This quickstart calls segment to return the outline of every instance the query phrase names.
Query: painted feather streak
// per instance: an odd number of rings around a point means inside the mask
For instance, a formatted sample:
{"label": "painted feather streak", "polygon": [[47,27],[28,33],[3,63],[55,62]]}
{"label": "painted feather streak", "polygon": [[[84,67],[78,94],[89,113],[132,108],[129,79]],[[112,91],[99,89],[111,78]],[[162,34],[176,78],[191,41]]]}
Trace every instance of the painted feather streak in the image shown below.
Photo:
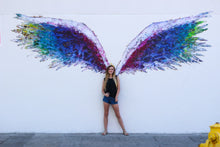
{"label": "painted feather streak", "polygon": [[165,70],[165,68],[168,68],[176,70],[176,66],[181,66],[180,62],[181,63],[198,63],[203,61],[197,56],[203,56],[197,52],[202,51],[206,51],[205,47],[209,47],[209,45],[205,44],[206,40],[198,37],[196,35],[203,32],[207,30],[206,25],[208,24],[204,24],[204,21],[200,21],[201,18],[207,17],[209,13],[208,12],[202,13],[196,16],[194,16],[159,22],[154,23],[145,28],[137,37],[133,39],[124,52],[121,60],[117,66],[116,75],[120,74],[124,72],[129,73],[135,73],[136,71],[140,71],[147,72],[147,70]]}
{"label": "painted feather streak", "polygon": [[49,67],[59,69],[62,67],[67,66],[76,65],[80,64],[81,68],[88,69],[92,70],[96,72],[104,73],[107,66],[108,66],[108,62],[104,51],[99,41],[93,31],[88,28],[85,24],[69,20],[65,20],[53,18],[41,17],[29,17],[21,14],[17,14],[17,18],[22,20],[25,22],[22,24],[17,26],[17,29],[13,30],[14,32],[19,33],[16,40],[19,44],[17,45],[23,45],[26,49],[30,49],[35,52],[40,53],[36,56],[41,58],[40,62],[49,59],[53,59]]}

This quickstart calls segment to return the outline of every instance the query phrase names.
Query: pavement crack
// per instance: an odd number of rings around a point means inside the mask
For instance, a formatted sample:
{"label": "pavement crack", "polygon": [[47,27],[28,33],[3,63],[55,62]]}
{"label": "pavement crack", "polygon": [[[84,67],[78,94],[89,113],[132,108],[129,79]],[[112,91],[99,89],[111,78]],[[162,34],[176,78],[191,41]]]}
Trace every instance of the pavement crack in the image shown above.
{"label": "pavement crack", "polygon": [[153,136],[153,139],[157,142],[158,142],[157,138],[155,137],[157,136]]}
{"label": "pavement crack", "polygon": [[0,142],[0,144],[2,144],[7,141],[10,137],[9,137],[4,140]]}

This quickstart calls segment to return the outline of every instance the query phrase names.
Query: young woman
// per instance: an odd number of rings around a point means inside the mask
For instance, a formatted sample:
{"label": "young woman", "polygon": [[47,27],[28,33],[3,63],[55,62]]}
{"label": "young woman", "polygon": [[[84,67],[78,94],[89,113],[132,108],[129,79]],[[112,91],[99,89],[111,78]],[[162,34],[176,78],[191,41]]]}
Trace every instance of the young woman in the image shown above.
{"label": "young woman", "polygon": [[112,106],[116,116],[125,136],[128,136],[128,134],[125,129],[122,119],[119,112],[118,100],[118,96],[120,91],[120,83],[118,78],[115,74],[115,68],[113,65],[109,65],[106,70],[106,74],[104,79],[103,82],[102,88],[102,92],[104,95],[103,101],[104,105],[104,127],[105,129],[102,135],[106,135],[107,134],[107,130],[108,118],[109,109],[110,103]]}

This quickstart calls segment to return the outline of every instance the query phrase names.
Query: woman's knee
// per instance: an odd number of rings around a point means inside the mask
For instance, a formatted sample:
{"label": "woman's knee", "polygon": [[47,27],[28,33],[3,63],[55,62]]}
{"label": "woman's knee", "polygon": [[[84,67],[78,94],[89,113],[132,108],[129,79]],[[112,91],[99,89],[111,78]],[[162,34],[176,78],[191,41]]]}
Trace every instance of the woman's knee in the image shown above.
{"label": "woman's knee", "polygon": [[104,112],[104,116],[107,117],[108,117],[109,112],[108,114],[108,112]]}
{"label": "woman's knee", "polygon": [[121,117],[119,112],[116,112],[116,116],[119,120]]}

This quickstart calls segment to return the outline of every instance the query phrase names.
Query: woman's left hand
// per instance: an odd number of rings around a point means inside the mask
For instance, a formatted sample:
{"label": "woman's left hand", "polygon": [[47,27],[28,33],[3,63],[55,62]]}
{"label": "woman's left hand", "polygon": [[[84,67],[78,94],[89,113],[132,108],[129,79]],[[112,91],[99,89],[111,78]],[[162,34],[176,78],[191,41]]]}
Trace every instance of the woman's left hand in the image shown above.
{"label": "woman's left hand", "polygon": [[118,97],[115,97],[115,102],[119,101],[118,100]]}

